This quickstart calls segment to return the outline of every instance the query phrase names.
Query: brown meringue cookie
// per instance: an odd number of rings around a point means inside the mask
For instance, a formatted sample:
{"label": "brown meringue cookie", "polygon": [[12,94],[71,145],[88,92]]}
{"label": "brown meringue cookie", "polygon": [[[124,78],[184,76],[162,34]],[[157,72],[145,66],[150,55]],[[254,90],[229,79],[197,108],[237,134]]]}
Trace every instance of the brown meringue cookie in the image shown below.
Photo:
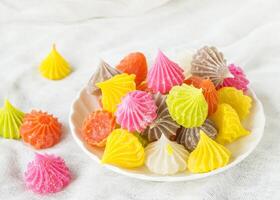
{"label": "brown meringue cookie", "polygon": [[206,120],[202,126],[198,127],[190,128],[186,128],[182,127],[178,130],[177,139],[176,138],[177,143],[184,145],[187,150],[191,152],[192,151],[195,149],[197,144],[199,140],[199,134],[200,130],[203,130],[210,138],[215,139],[217,134],[217,130],[214,123],[210,119],[206,119]]}
{"label": "brown meringue cookie", "polygon": [[88,83],[87,87],[87,91],[89,94],[96,95],[101,95],[101,90],[96,85],[96,83],[102,82],[109,79],[115,75],[119,74],[123,73],[122,72],[112,67],[104,61],[102,60],[101,59],[97,70],[94,74],[93,74]]}
{"label": "brown meringue cookie", "polygon": [[152,124],[147,127],[141,134],[145,136],[148,140],[150,142],[152,142],[158,140],[161,136],[163,133],[168,139],[172,140],[176,140],[176,133],[178,129],[180,126],[172,119],[170,115],[165,100],[166,102],[166,95],[163,95],[159,93],[153,95],[155,101],[158,108],[157,113],[157,117]]}
{"label": "brown meringue cookie", "polygon": [[226,60],[224,58],[222,53],[218,51],[215,47],[211,47],[205,46],[197,51],[195,55],[194,53],[193,59],[191,65],[191,74],[201,77],[205,78],[209,78],[213,82],[216,87],[222,83],[224,79],[225,78],[230,77],[232,76],[226,64]]}

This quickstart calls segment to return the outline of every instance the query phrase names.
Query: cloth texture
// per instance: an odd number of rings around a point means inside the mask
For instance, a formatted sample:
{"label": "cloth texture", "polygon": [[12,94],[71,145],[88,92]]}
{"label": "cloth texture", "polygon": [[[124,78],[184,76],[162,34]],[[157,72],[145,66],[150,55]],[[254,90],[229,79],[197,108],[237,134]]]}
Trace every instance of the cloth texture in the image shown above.
{"label": "cloth texture", "polygon": [[[213,199],[248,200],[280,199],[280,144],[279,124],[280,108],[279,98],[280,72],[280,0],[237,0],[233,1],[215,0],[211,1],[203,0],[103,0],[0,0],[0,105],[6,97],[16,106],[27,112],[34,108],[45,110],[57,116],[63,124],[63,136],[61,142],[51,148],[39,151],[56,154],[64,158],[72,173],[73,181],[61,192],[47,196],[37,195],[26,189],[23,180],[23,174],[29,161],[34,159],[35,150],[21,141],[0,139],[0,199],[11,200],[78,200],[105,200],[109,199],[120,200],[160,200]],[[107,170],[90,159],[76,144],[69,130],[68,117],[72,101],[80,89],[85,85],[96,68],[100,57],[115,67],[123,56],[133,51],[143,51],[151,64],[159,48],[172,58],[185,51],[202,47],[204,45],[213,45],[223,51],[229,63],[234,63],[243,67],[250,81],[250,86],[263,103],[266,116],[266,124],[263,138],[253,153],[237,166],[218,175],[195,181],[171,183],[142,181],[126,177]],[[41,77],[38,71],[38,67],[42,59],[49,53],[51,46],[55,42],[59,52],[70,62],[74,69],[73,73],[62,81],[50,81]]]}

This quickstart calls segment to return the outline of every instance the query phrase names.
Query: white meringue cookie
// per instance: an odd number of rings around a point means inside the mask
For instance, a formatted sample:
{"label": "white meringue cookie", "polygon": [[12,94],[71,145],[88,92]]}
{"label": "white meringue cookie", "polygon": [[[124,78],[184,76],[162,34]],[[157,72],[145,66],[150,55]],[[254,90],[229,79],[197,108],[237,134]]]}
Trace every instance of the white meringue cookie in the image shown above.
{"label": "white meringue cookie", "polygon": [[150,171],[157,174],[166,175],[170,175],[175,174],[178,172],[186,170],[187,166],[187,159],[189,154],[187,150],[181,145],[167,139],[165,135],[163,133],[158,141],[151,143],[145,148],[145,152],[146,156],[145,164]]}

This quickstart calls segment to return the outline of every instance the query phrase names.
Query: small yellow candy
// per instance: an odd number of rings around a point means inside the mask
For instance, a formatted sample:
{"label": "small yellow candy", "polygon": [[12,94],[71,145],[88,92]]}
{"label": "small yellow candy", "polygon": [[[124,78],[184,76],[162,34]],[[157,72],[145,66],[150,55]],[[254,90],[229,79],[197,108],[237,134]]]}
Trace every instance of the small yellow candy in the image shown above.
{"label": "small yellow candy", "polygon": [[202,89],[198,89],[192,86],[191,86],[184,84],[181,86],[174,86],[171,90],[167,97],[166,102],[169,112],[172,118],[179,124],[186,128],[196,127],[201,126],[204,122],[207,116],[208,112],[208,105],[206,101],[202,92]]}
{"label": "small yellow candy", "polygon": [[243,127],[240,121],[239,117],[237,113],[230,105],[223,103],[224,104],[219,104],[218,107],[217,111],[211,116],[210,115],[210,119],[212,119],[216,125],[219,131],[216,138],[216,141],[222,144],[225,144],[230,143],[234,141],[243,136],[250,134],[250,132]]}
{"label": "small yellow candy", "polygon": [[39,68],[39,70],[42,76],[48,79],[53,80],[59,80],[64,78],[70,74],[72,70],[69,64],[57,51],[55,47],[55,45],[53,45],[53,47],[50,53],[42,62]]}
{"label": "small yellow candy", "polygon": [[203,131],[200,131],[200,139],[196,148],[195,149],[190,155],[188,159],[188,167],[191,172],[196,173],[203,173],[211,171],[224,166],[227,165],[230,159],[231,155],[230,151],[225,147],[223,145],[219,144],[206,135]]}
{"label": "small yellow candy", "polygon": [[13,106],[8,100],[6,100],[3,108],[0,108],[0,136],[4,138],[11,139],[18,139],[20,138],[20,134],[19,130],[21,125],[23,121],[24,113],[18,109],[14,107]]}
{"label": "small yellow candy", "polygon": [[219,90],[218,91],[218,97],[219,103],[225,103],[230,105],[235,109],[239,116],[240,120],[242,120],[246,118],[250,112],[251,104],[252,106],[252,100],[250,96],[244,95],[242,91],[232,87],[224,87]]}
{"label": "small yellow candy", "polygon": [[102,101],[103,109],[113,113],[116,111],[117,107],[118,104],[121,103],[121,100],[127,93],[136,89],[136,85],[134,81],[135,77],[134,73],[130,75],[124,73],[124,74],[115,75],[115,76],[110,79],[103,82],[97,83],[96,86],[100,88],[102,92]]}
{"label": "small yellow candy", "polygon": [[107,139],[106,146],[102,159],[102,163],[105,163],[115,165],[121,167],[128,168],[132,168],[139,167],[143,165],[145,160],[145,154],[144,149],[142,145],[136,136],[133,134],[124,129],[115,129],[109,136]]}

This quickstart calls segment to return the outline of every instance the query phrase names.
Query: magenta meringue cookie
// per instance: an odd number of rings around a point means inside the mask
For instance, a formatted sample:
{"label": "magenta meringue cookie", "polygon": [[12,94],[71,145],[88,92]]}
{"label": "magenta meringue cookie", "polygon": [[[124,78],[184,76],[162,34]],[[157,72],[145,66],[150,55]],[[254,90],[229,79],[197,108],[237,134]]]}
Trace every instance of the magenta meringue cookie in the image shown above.
{"label": "magenta meringue cookie", "polygon": [[235,77],[231,78],[225,78],[221,86],[219,87],[235,87],[236,89],[243,90],[244,92],[248,90],[248,87],[249,81],[246,77],[243,70],[239,67],[233,64],[231,64],[228,66],[230,73]]}
{"label": "magenta meringue cookie", "polygon": [[33,161],[28,164],[27,169],[24,175],[25,185],[26,183],[27,188],[31,189],[33,192],[41,194],[46,194],[58,192],[62,190],[65,186],[69,184],[71,177],[70,172],[63,159],[59,157],[54,155],[44,154],[40,154],[36,153]]}
{"label": "magenta meringue cookie", "polygon": [[154,93],[161,92],[159,93],[165,94],[169,92],[173,86],[182,84],[184,80],[183,69],[179,67],[179,65],[169,60],[159,49],[157,57],[153,66],[148,73],[148,87],[151,88]]}
{"label": "magenta meringue cookie", "polygon": [[146,92],[142,91],[132,91],[127,94],[122,100],[121,104],[119,104],[117,110],[115,114],[117,123],[120,124],[121,128],[129,130],[131,132],[135,131],[140,132],[141,132],[149,125],[150,125],[157,116],[156,111],[157,113],[157,107],[153,98],[152,95]]}

